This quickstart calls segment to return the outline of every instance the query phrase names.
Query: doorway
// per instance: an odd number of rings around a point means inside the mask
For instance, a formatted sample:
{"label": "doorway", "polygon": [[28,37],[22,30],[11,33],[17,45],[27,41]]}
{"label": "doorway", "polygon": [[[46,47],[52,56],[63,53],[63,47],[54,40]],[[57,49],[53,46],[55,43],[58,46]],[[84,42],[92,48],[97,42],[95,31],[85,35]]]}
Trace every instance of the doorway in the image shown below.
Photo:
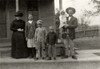
{"label": "doorway", "polygon": [[7,33],[6,22],[6,0],[0,0],[0,38],[6,38],[7,37]]}
{"label": "doorway", "polygon": [[27,16],[30,14],[34,15],[33,16],[33,20],[36,22],[38,19],[39,18],[38,14],[39,16],[38,11],[38,0],[27,0]]}

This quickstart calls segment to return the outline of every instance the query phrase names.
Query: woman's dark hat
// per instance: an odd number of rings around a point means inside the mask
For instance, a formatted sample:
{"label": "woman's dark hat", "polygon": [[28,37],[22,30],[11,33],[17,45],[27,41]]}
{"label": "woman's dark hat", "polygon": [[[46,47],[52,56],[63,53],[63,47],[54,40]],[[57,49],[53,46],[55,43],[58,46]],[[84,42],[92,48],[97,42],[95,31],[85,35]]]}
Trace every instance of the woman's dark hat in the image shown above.
{"label": "woman's dark hat", "polygon": [[19,11],[15,13],[15,17],[22,17],[23,15],[23,13]]}
{"label": "woman's dark hat", "polygon": [[66,10],[66,11],[68,14],[68,10],[72,10],[73,11],[73,15],[76,11],[73,7],[68,7]]}

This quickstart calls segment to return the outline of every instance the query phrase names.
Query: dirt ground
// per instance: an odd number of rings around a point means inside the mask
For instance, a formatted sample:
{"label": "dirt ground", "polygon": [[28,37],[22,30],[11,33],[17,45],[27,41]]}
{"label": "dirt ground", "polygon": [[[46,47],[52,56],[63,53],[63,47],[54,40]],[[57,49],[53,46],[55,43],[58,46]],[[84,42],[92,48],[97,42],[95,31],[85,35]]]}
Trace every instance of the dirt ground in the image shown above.
{"label": "dirt ground", "polygon": [[78,38],[74,40],[75,42],[75,48],[76,46],[79,50],[83,50],[94,49],[100,49],[100,37],[86,37],[84,38]]}

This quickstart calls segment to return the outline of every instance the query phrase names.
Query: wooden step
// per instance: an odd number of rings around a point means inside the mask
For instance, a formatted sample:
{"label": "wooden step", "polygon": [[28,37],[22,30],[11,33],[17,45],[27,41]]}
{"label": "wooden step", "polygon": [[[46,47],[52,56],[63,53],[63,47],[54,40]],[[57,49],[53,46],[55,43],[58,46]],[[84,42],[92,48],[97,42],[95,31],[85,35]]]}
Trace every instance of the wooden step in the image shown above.
{"label": "wooden step", "polygon": [[[6,57],[10,57],[11,55],[11,43],[7,42],[9,43],[0,43],[0,56],[1,58]],[[65,51],[64,53],[65,49],[62,43],[58,43],[60,44],[56,44],[57,54],[56,52],[57,56],[60,56],[65,55]],[[74,48],[77,50],[79,48]]]}
{"label": "wooden step", "polygon": [[80,50],[78,51],[79,55],[77,55],[78,59],[77,60],[75,59],[70,58],[72,57],[61,59],[61,57],[57,57],[57,60],[43,60],[39,59],[41,60],[36,60],[28,58],[20,59],[14,59],[10,57],[11,58],[0,58],[0,69],[100,69],[100,54],[99,56],[94,54],[95,53],[100,53],[100,49],[95,49],[91,50]]}
{"label": "wooden step", "polygon": [[[0,57],[2,58],[6,57],[10,57],[11,55],[11,44],[9,43],[1,43],[0,46]],[[56,46],[57,52],[57,56],[65,55],[64,54],[64,48],[62,44],[57,44]]]}
{"label": "wooden step", "polygon": [[8,43],[0,43],[0,58],[9,57],[11,56],[11,43],[7,42]]}
{"label": "wooden step", "polygon": [[0,69],[100,69],[100,61],[84,61],[70,60],[72,61],[63,60],[59,59],[61,60],[42,60],[36,61],[32,59],[9,59],[8,57],[8,60],[4,62],[0,62]]}

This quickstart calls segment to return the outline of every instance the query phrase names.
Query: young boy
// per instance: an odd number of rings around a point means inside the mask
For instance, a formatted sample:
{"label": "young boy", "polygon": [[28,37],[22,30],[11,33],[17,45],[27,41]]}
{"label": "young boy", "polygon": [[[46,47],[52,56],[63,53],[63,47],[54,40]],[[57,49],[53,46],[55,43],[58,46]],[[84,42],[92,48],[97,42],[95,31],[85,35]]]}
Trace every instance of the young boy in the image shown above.
{"label": "young boy", "polygon": [[46,42],[47,40],[48,50],[48,58],[49,56],[48,60],[54,59],[55,61],[56,59],[56,49],[55,45],[57,41],[57,36],[55,32],[54,33],[54,29],[51,25],[49,28],[50,32],[47,34],[47,38]]}
{"label": "young boy", "polygon": [[41,58],[44,59],[46,58],[45,46],[46,38],[46,29],[43,27],[42,26],[43,21],[42,20],[38,20],[37,23],[38,28],[36,29],[35,34],[35,40],[37,44],[36,49],[37,49],[36,54],[36,58],[39,59]]}

